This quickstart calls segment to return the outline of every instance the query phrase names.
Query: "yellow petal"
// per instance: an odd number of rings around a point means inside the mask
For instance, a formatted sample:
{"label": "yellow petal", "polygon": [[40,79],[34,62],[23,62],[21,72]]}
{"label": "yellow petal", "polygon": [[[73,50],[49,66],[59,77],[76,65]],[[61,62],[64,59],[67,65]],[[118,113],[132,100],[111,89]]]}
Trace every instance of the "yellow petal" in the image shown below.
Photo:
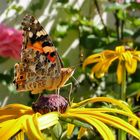
{"label": "yellow petal", "polygon": [[21,104],[11,104],[1,108],[0,109],[0,122],[2,122],[10,119],[14,119],[19,117],[24,114],[24,115],[27,114],[33,114],[32,108]]}
{"label": "yellow petal", "polygon": [[87,128],[81,127],[80,128],[80,129],[78,133],[78,140],[82,138],[87,130]]}
{"label": "yellow petal", "polygon": [[[98,130],[103,131],[100,133],[104,133],[104,131],[99,129],[102,129],[100,128],[98,129],[97,127],[99,127],[99,126],[95,126],[98,124],[94,125],[92,121],[94,117],[96,119],[93,121],[97,121],[97,120],[102,122],[103,123],[110,125],[123,130],[134,136],[139,139],[140,138],[140,134],[137,129],[122,119],[121,119],[118,117],[111,115],[99,112],[94,111],[90,111],[87,113],[84,112],[84,113],[77,111],[78,112],[74,111],[76,112],[71,112],[71,113],[69,112],[70,117],[73,117],[71,116],[78,118],[80,118],[80,120],[86,121],[94,126]],[[104,125],[105,124],[102,124],[103,129],[105,128],[106,130],[107,128],[106,129]],[[139,120],[140,121],[138,117],[137,120]],[[89,119],[87,118],[90,117]],[[107,135],[106,136],[107,138]]]}
{"label": "yellow petal", "polygon": [[93,66],[91,71],[95,73],[101,70],[101,68],[103,64],[104,63],[100,62],[98,63],[94,66]]}
{"label": "yellow petal", "polygon": [[38,121],[37,123],[38,114],[36,114],[32,116],[26,115],[23,116],[24,121],[23,125],[23,129],[27,135],[29,139],[34,139],[43,140],[44,139],[40,130],[39,131]]}
{"label": "yellow petal", "polygon": [[125,52],[125,47],[123,46],[117,46],[115,49],[115,50],[117,53],[121,53]]}
{"label": "yellow petal", "polygon": [[101,78],[106,74],[103,72],[96,72],[95,75],[97,78]]}
{"label": "yellow petal", "polygon": [[115,51],[109,50],[104,50],[102,53],[106,59],[107,58],[114,57],[115,55]]}
{"label": "yellow petal", "polygon": [[75,125],[73,124],[68,123],[67,128],[67,136],[70,138],[72,135],[73,131],[75,127]]}
{"label": "yellow petal", "polygon": [[98,131],[100,133],[104,140],[115,140],[115,136],[114,135],[109,128],[109,127],[102,122],[90,116],[90,118],[86,121],[92,124]]}
{"label": "yellow petal", "polygon": [[101,71],[107,73],[109,68],[113,61],[114,61],[119,57],[115,56],[113,57],[111,57],[105,60],[104,61],[102,67],[101,66]]}
{"label": "yellow petal", "polygon": [[1,108],[0,107],[0,111],[3,110],[10,110],[8,111],[13,110],[15,110],[13,109],[18,110],[32,110],[31,107],[20,104],[11,104],[7,105],[5,107]]}
{"label": "yellow petal", "polygon": [[15,136],[16,140],[24,140],[24,132],[22,131],[20,132]]}
{"label": "yellow petal", "polygon": [[131,64],[131,60],[133,56],[132,55],[130,51],[127,51],[123,53],[122,56],[124,57],[124,61],[126,61]]}
{"label": "yellow petal", "polygon": [[96,113],[95,114],[100,112],[101,113],[115,113],[123,115],[129,117],[134,120],[138,120],[137,121],[139,120],[140,121],[137,116],[132,113],[133,112],[124,111],[119,109],[105,108],[78,108],[72,109],[73,108],[69,109],[69,112],[72,113],[77,113],[90,114],[92,112]]}
{"label": "yellow petal", "polygon": [[131,125],[135,127],[137,123],[137,120],[132,118],[131,117],[128,121]]}
{"label": "yellow petal", "polygon": [[74,105],[70,107],[73,108],[75,108],[86,105],[89,103],[104,102],[110,103],[114,105],[116,105],[121,108],[127,112],[131,113],[132,115],[132,112],[127,104],[120,100],[112,99],[114,98],[104,97],[93,97],[95,98],[90,98],[82,101],[76,104],[72,104]]}
{"label": "yellow petal", "polygon": [[133,74],[136,70],[137,66],[137,60],[133,59],[131,59],[131,63],[129,62],[125,62],[125,66],[127,71],[129,74]]}
{"label": "yellow petal", "polygon": [[10,115],[1,115],[0,118],[0,122],[7,121],[7,120],[16,119],[17,118],[17,114],[14,115],[14,114]]}
{"label": "yellow petal", "polygon": [[0,132],[0,138],[3,140],[8,140],[9,139],[17,133],[21,128],[21,123],[23,123],[19,120],[15,119],[11,120],[9,120],[4,122],[0,124],[1,125]]}
{"label": "yellow petal", "polygon": [[98,78],[100,78],[104,76],[104,72],[101,71],[101,68],[103,64],[104,63],[100,62],[98,63],[94,66],[92,67],[91,74],[95,73],[95,76]]}
{"label": "yellow petal", "polygon": [[125,131],[139,139],[140,139],[140,134],[137,129],[122,119],[118,118],[120,117],[113,116],[106,114],[102,113],[104,114],[100,113],[96,114],[98,113],[96,113],[93,117],[100,120],[101,121],[110,125],[121,129]]}
{"label": "yellow petal", "polygon": [[84,120],[82,121],[86,122],[90,124],[97,129],[97,130],[101,135],[104,139],[105,140],[115,140],[114,136],[110,129],[103,123],[100,121],[96,119],[91,116],[86,115],[82,114],[83,115],[79,114],[69,114],[70,117],[72,117],[72,116],[77,119]]}
{"label": "yellow petal", "polygon": [[135,50],[131,52],[134,54],[132,55],[136,55],[140,57],[140,51]]}
{"label": "yellow petal", "polygon": [[39,117],[38,120],[39,129],[42,130],[50,127],[58,123],[59,118],[57,117],[59,116],[58,112],[53,112],[46,114]]}
{"label": "yellow petal", "polygon": [[100,60],[100,54],[96,54],[92,55],[86,58],[83,63],[83,69],[88,65],[94,63],[101,61]]}
{"label": "yellow petal", "polygon": [[124,66],[122,62],[123,61],[119,61],[119,63],[117,69],[117,74],[118,84],[122,84],[121,83],[123,79],[123,71],[125,67]]}
{"label": "yellow petal", "polygon": [[140,55],[138,56],[133,55],[135,56],[132,57],[138,61],[140,61]]}

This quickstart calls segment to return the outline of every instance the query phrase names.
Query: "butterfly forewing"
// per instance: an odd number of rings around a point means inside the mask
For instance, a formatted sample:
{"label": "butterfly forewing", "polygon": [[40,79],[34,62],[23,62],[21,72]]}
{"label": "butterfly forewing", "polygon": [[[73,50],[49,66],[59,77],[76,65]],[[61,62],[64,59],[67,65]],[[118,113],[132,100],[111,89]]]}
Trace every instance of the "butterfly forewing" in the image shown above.
{"label": "butterfly forewing", "polygon": [[21,61],[26,62],[28,69],[33,72],[39,73],[41,72],[46,74],[46,76],[52,75],[50,76],[55,77],[56,77],[60,74],[61,68],[61,61],[59,61],[59,57],[55,47],[54,46],[48,34],[40,24],[39,21],[32,16],[26,15],[28,16],[25,16],[22,23],[23,33],[24,38],[22,50],[21,55]]}

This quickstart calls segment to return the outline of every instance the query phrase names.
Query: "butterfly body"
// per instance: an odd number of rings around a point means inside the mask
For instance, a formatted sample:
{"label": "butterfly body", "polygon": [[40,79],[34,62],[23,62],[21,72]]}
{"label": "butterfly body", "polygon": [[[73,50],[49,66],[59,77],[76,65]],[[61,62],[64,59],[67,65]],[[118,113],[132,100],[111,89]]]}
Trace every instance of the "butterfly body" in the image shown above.
{"label": "butterfly body", "polygon": [[63,68],[63,65],[55,47],[54,46],[49,36],[42,26],[40,24],[37,19],[36,19],[32,16],[27,15],[23,20],[22,24],[23,32],[23,44],[21,52],[21,62],[16,64],[15,65],[15,72],[14,83],[16,86],[17,91],[30,91],[34,94],[36,94],[40,93],[44,90],[55,90],[63,86],[72,75],[74,71],[72,68]]}

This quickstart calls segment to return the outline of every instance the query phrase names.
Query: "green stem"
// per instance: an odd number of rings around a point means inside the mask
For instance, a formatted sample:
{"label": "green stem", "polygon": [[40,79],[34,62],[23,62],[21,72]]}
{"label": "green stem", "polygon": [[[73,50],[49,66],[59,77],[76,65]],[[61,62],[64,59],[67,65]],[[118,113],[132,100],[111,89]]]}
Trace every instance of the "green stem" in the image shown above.
{"label": "green stem", "polygon": [[122,81],[121,88],[121,100],[126,101],[126,68],[124,66],[123,73]]}
{"label": "green stem", "polygon": [[[123,75],[122,79],[121,90],[121,100],[126,101],[126,69],[124,66],[123,72],[122,76]],[[126,132],[122,130],[119,129],[118,132],[118,140],[126,140]],[[124,65],[125,65],[125,64],[124,63]],[[122,119],[123,119],[123,118],[122,117]]]}

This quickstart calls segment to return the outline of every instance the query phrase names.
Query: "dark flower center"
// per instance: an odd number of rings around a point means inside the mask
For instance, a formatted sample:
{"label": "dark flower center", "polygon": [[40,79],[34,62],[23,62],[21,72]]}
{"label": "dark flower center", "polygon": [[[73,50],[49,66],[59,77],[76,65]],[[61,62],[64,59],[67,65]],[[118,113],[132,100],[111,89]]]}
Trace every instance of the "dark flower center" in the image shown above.
{"label": "dark flower center", "polygon": [[40,96],[38,100],[37,101],[32,103],[32,108],[34,112],[38,112],[42,114],[45,114],[49,112],[58,111],[61,113],[64,113],[66,110],[68,105],[68,101],[63,97],[57,94],[51,94],[47,95],[44,95]]}

